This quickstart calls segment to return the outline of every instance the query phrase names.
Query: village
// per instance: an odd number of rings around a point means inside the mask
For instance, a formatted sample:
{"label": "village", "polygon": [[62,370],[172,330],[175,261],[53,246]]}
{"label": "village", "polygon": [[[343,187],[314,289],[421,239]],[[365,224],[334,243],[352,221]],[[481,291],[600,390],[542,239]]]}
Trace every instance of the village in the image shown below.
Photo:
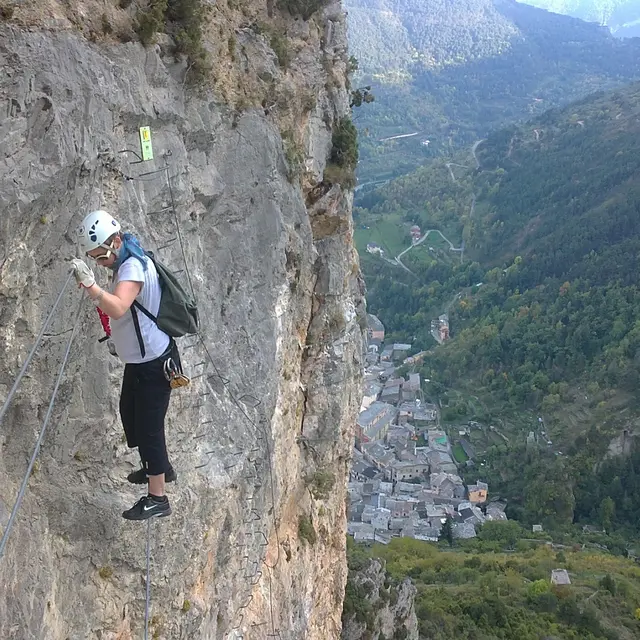
{"label": "village", "polygon": [[[439,406],[425,402],[419,373],[410,373],[406,378],[395,375],[399,366],[419,364],[426,352],[407,357],[412,345],[398,343],[385,346],[385,327],[376,316],[368,314],[367,346],[364,395],[355,430],[355,446],[349,484],[348,533],[359,541],[373,541],[386,544],[394,537],[407,537],[437,542],[446,523],[450,521],[453,538],[464,539],[476,537],[478,526],[489,520],[506,520],[505,503],[488,500],[489,486],[482,481],[466,486],[459,474],[459,464],[455,462],[450,437],[440,426]],[[442,341],[448,339],[448,318],[444,316],[434,323],[433,330]],[[460,437],[458,445],[463,447],[469,458],[466,464],[473,464],[473,452],[468,441]]]}

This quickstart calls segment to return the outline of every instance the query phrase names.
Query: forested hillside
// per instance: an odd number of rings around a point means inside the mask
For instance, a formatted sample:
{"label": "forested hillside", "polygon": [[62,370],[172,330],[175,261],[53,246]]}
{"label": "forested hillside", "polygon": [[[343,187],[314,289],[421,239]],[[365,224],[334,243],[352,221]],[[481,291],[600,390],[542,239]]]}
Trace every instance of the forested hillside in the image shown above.
{"label": "forested hillside", "polygon": [[[418,590],[415,605],[421,638],[432,640],[561,640],[633,640],[640,636],[640,568],[630,560],[604,554],[594,544],[552,547],[542,535],[538,541],[512,522],[489,522],[483,526],[478,540],[459,542],[452,550],[446,543],[434,544],[406,538],[394,539],[388,546],[374,545],[370,550],[354,544],[348,544],[349,576],[343,617],[354,615],[371,630],[375,614],[366,591],[354,579],[354,573],[367,566],[370,557],[386,560],[388,597],[393,597],[398,584],[409,575]],[[551,585],[551,572],[556,569],[567,569],[571,585]],[[405,638],[401,628],[394,638]]]}
{"label": "forested hillside", "polygon": [[[358,85],[372,85],[376,100],[362,108],[354,117],[361,134],[361,160],[358,171],[361,183],[401,175],[415,168],[430,158],[445,154],[485,136],[488,132],[509,122],[521,120],[599,89],[605,89],[640,77],[640,40],[619,40],[597,25],[505,0],[347,0],[351,51],[359,61]],[[392,140],[384,139],[403,134],[418,134],[410,137]]]}
{"label": "forested hillside", "polygon": [[[491,134],[474,152],[466,151],[451,164],[436,163],[370,193],[356,210],[359,226],[357,238],[361,247],[377,233],[378,226],[394,224],[401,231],[382,234],[380,242],[394,256],[401,237],[409,247],[408,230],[411,224],[440,229],[456,247],[465,241],[465,256],[427,241],[401,258],[412,274],[366,253],[363,258],[370,307],[390,329],[392,339],[415,340],[416,350],[434,344],[429,331],[430,319],[448,310],[453,339],[428,353],[422,373],[431,380],[431,392],[445,399],[443,418],[451,424],[471,418],[503,425],[508,440],[485,446],[487,466],[483,473],[494,489],[511,499],[511,513],[527,523],[543,521],[552,526],[568,526],[575,521],[604,521],[615,528],[640,529],[640,450],[627,458],[600,466],[612,438],[639,428],[637,392],[640,381],[640,84],[611,93],[596,95],[561,110],[553,110],[530,122]],[[536,431],[536,445],[527,447],[524,441],[529,431]],[[544,415],[547,435],[539,434],[538,415]]]}
{"label": "forested hillside", "polygon": [[615,35],[621,37],[640,37],[640,4],[635,0],[518,0],[527,4],[554,12],[573,16],[587,21],[591,21],[608,26]]}

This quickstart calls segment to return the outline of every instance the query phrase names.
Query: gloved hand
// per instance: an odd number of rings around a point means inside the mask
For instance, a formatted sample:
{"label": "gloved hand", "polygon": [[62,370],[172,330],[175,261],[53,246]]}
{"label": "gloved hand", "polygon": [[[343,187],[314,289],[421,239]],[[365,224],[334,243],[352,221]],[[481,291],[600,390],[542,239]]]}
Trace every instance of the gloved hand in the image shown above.
{"label": "gloved hand", "polygon": [[72,268],[76,279],[79,284],[86,288],[90,287],[96,283],[95,277],[93,272],[83,260],[76,258],[71,261]]}

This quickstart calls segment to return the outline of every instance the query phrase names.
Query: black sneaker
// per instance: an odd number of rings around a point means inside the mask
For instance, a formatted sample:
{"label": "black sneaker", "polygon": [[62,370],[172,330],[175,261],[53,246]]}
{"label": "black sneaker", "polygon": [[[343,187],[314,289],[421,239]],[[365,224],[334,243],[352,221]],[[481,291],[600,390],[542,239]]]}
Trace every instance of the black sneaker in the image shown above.
{"label": "black sneaker", "polygon": [[172,513],[168,498],[165,497],[164,501],[159,501],[147,495],[138,500],[131,508],[122,513],[122,517],[129,520],[133,520],[137,521],[144,520],[154,517],[166,517]]}
{"label": "black sneaker", "polygon": [[[131,483],[136,484],[148,484],[148,477],[144,468],[140,469],[131,473],[127,476],[127,480]],[[165,474],[165,482],[175,482],[177,478],[177,475],[173,467]]]}

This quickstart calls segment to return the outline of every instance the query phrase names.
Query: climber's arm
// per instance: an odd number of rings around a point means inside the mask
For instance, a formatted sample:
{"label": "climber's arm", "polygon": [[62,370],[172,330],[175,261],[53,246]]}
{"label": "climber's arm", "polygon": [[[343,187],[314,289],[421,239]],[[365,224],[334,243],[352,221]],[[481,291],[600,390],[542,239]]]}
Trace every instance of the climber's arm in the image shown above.
{"label": "climber's arm", "polygon": [[96,283],[87,288],[87,293],[107,315],[116,320],[122,317],[131,307],[135,299],[140,293],[142,286],[142,282],[130,281],[125,280],[118,283],[113,294],[101,289]]}

